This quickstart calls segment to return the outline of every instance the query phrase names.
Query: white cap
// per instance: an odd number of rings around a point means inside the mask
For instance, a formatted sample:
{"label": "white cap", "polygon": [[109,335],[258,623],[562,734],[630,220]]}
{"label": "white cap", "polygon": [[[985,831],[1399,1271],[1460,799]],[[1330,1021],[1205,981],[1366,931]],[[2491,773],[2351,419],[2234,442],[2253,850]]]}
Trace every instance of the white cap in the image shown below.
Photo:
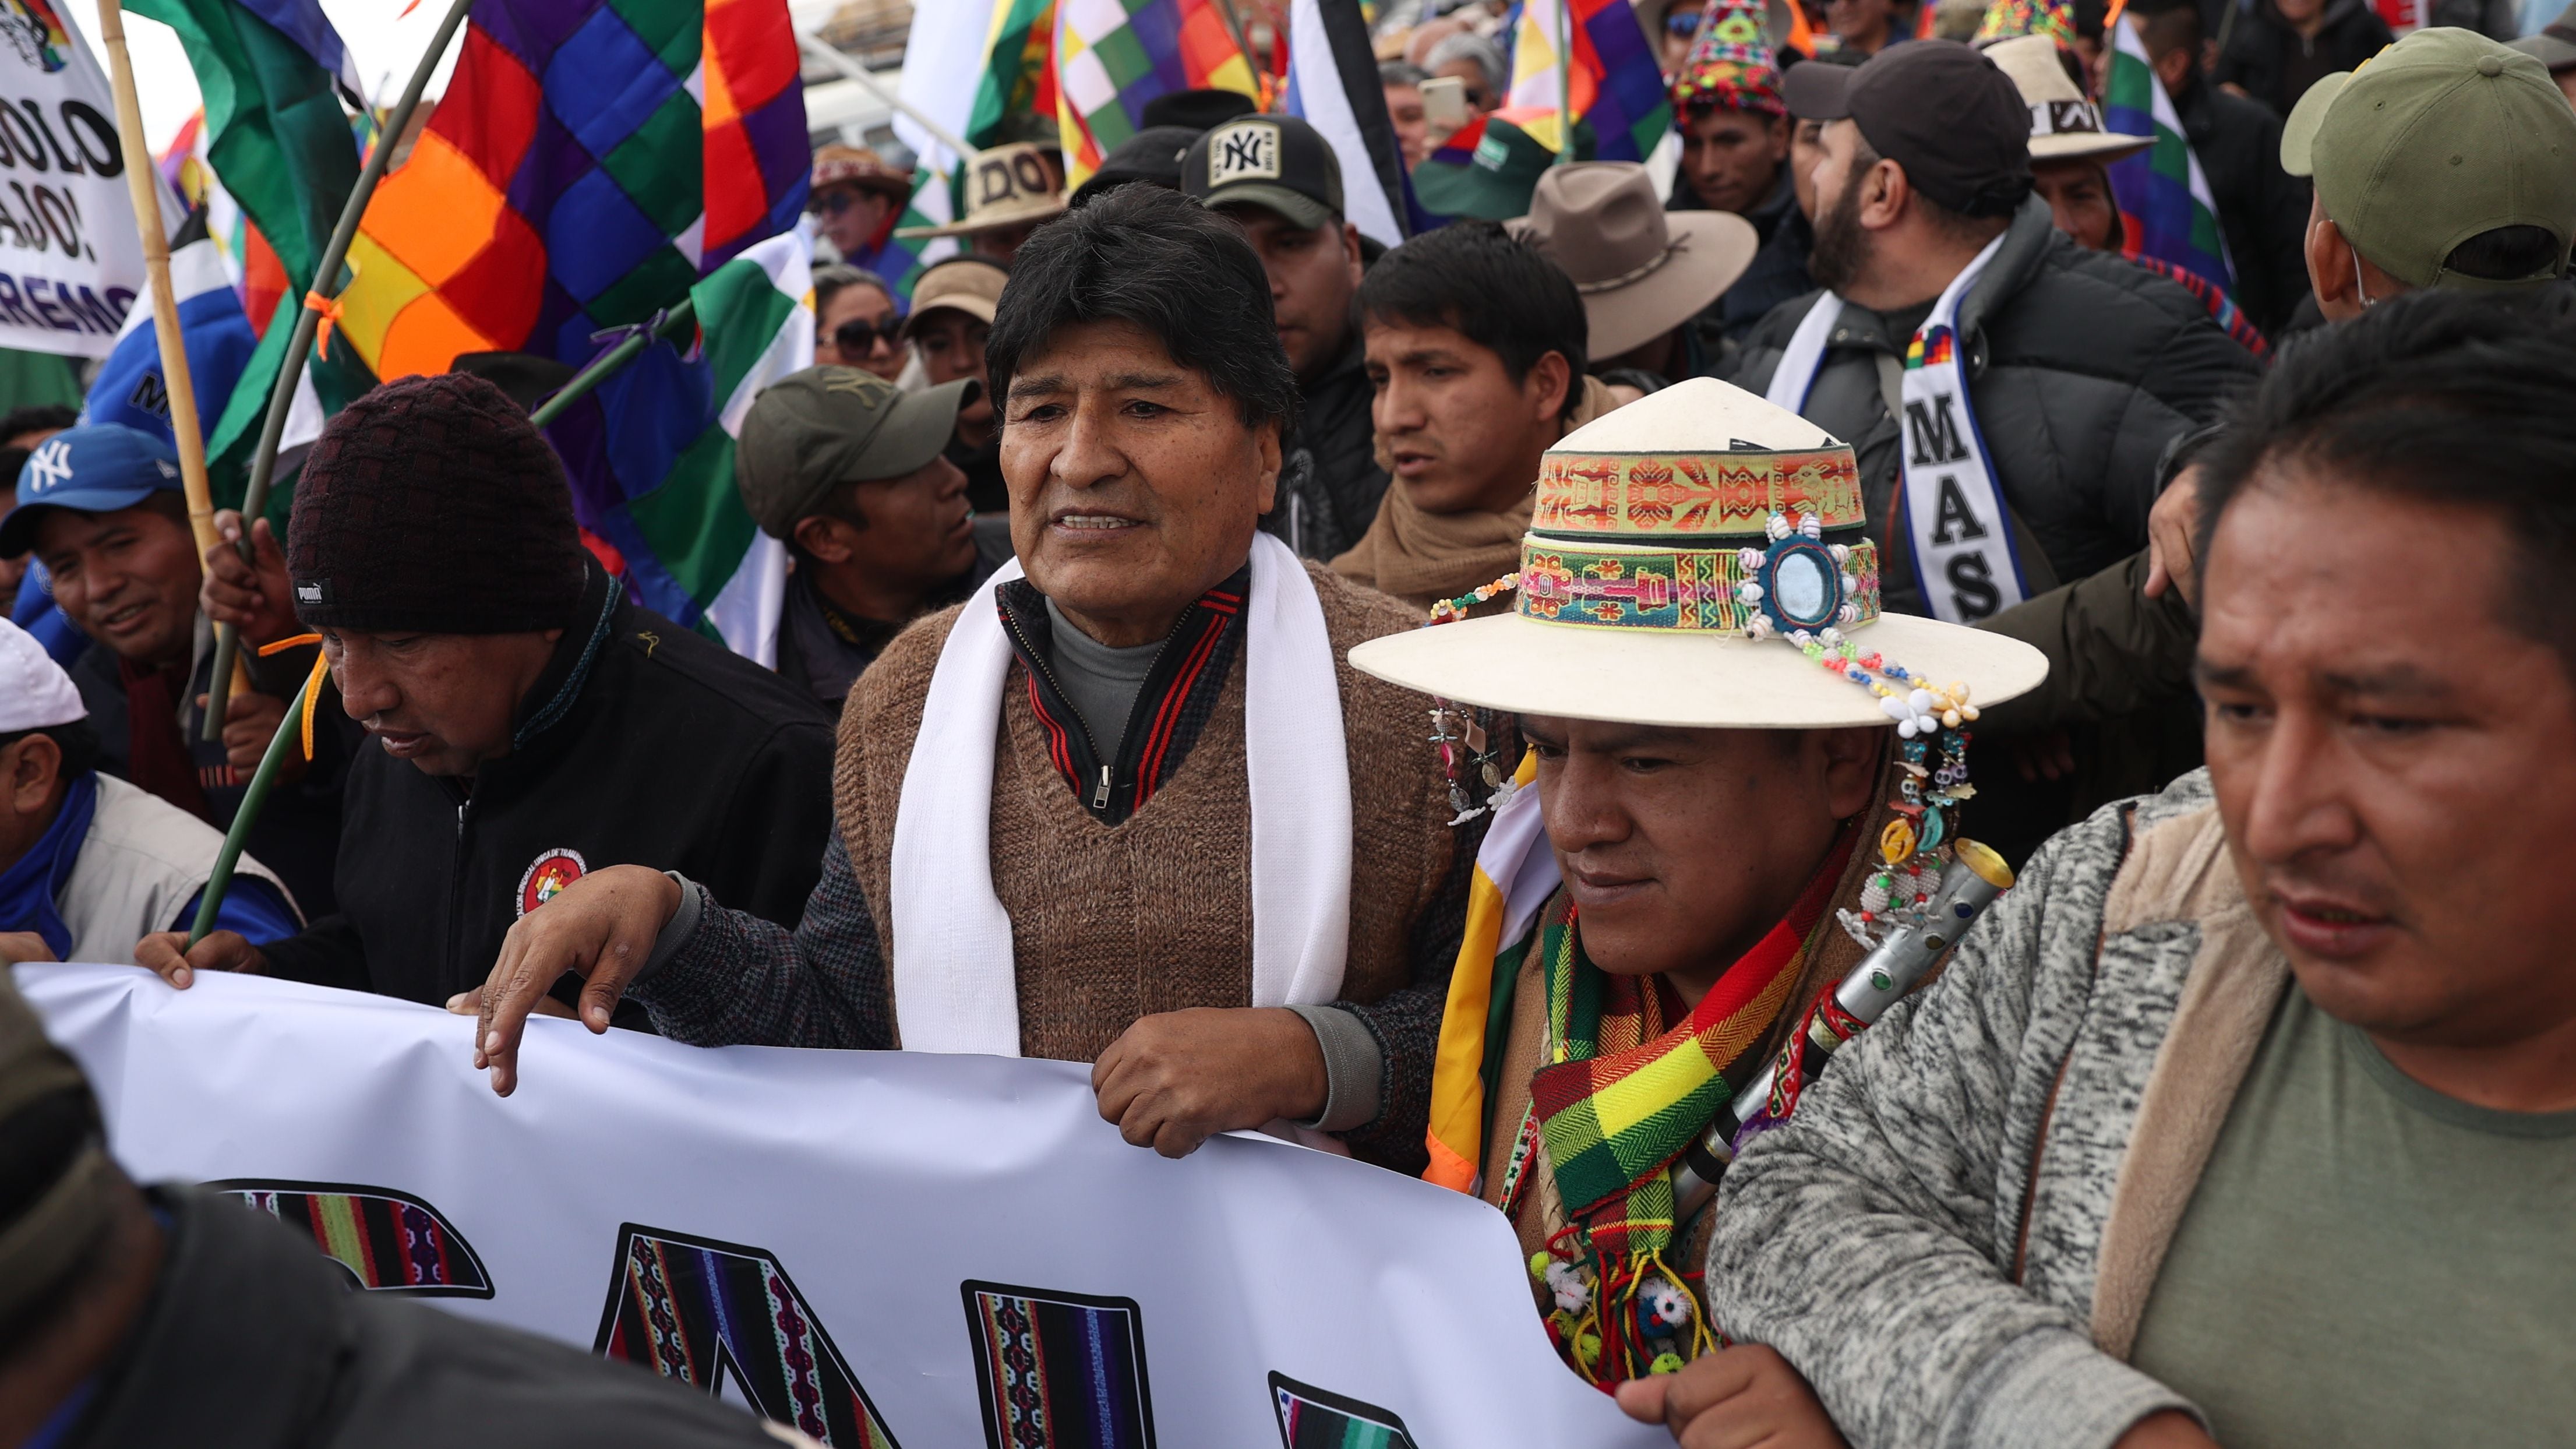
{"label": "white cap", "polygon": [[16,624],[0,618],[0,735],[59,726],[86,719],[87,709],[69,677],[36,640]]}

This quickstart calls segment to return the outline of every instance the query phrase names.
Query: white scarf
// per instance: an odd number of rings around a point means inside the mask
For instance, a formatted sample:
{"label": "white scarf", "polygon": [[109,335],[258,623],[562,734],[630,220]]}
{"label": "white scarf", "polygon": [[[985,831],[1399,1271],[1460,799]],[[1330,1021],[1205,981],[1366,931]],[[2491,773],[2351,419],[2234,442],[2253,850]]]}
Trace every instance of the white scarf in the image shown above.
{"label": "white scarf", "polygon": [[[1934,616],[1950,623],[1972,623],[2023,601],[2027,592],[2014,547],[2010,521],[1968,393],[1955,324],[1959,303],[1999,250],[2005,237],[2000,233],[1945,287],[1913,340],[1901,386],[1904,444],[1901,459],[1911,559],[1917,591]],[[1819,298],[1794,333],[1766,391],[1769,402],[1802,414],[1829,338],[1845,304],[1829,290]]]}
{"label": "white scarf", "polygon": [[[990,841],[996,731],[1012,650],[999,618],[995,589],[1023,572],[1012,560],[971,596],[941,650],[905,775],[895,823],[890,890],[896,1020],[904,1050],[1018,1056],[1021,1049],[1012,924],[993,888]],[[1256,532],[1242,646],[1253,906],[1252,1006],[1326,1004],[1340,993],[1346,958],[1352,861],[1351,792],[1334,654],[1313,582],[1294,553],[1271,535]]]}

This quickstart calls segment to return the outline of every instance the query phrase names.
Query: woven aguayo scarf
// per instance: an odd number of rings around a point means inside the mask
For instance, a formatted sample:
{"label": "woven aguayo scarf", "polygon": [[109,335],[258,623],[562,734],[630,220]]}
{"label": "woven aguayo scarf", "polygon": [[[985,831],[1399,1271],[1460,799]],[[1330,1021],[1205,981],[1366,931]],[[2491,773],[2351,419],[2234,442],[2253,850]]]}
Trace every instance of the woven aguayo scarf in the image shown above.
{"label": "woven aguayo scarf", "polygon": [[1686,1018],[1670,1024],[1655,978],[1604,973],[1582,951],[1577,907],[1561,892],[1541,918],[1539,940],[1548,1001],[1548,1063],[1533,1078],[1530,1116],[1570,1222],[1556,1252],[1589,1268],[1598,1360],[1575,1367],[1601,1383],[1644,1375],[1667,1352],[1687,1361],[1712,1342],[1691,1274],[1678,1272],[1662,1258],[1677,1227],[1669,1166],[1732,1095],[1727,1073],[1744,1062],[1788,1005],[1811,954],[1834,927],[1826,915],[1850,855],[1848,839],[1838,841],[1786,917],[1723,974]]}

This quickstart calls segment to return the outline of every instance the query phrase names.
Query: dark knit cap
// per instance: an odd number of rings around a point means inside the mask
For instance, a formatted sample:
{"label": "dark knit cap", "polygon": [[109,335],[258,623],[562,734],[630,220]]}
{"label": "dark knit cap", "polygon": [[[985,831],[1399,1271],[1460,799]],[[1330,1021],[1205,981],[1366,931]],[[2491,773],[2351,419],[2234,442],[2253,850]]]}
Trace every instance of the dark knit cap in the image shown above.
{"label": "dark knit cap", "polygon": [[308,626],[377,631],[484,634],[536,631],[566,626],[582,597],[584,557],[565,472],[547,441],[506,393],[479,377],[452,373],[397,379],[363,395],[330,420],[309,454],[296,489],[286,551],[297,617]]}

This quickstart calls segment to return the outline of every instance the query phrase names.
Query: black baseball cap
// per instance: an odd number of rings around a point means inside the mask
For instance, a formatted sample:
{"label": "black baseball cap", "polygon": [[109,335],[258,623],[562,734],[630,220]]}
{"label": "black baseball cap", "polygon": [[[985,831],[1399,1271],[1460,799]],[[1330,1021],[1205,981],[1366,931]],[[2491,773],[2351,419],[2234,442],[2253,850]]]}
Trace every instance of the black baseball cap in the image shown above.
{"label": "black baseball cap", "polygon": [[1958,41],[1922,40],[1888,46],[1857,68],[1817,65],[1794,66],[1783,79],[1790,114],[1805,121],[1853,120],[1872,150],[1902,167],[1910,185],[1941,206],[1967,216],[2009,216],[2032,190],[2028,148],[2030,114],[2013,82],[1985,55]]}
{"label": "black baseball cap", "polygon": [[1184,193],[1211,208],[1240,204],[1257,205],[1278,213],[1299,227],[1313,229],[1343,216],[1343,184],[1335,151],[1308,122],[1293,116],[1260,114],[1242,117],[1216,126],[1192,143],[1183,161],[1181,183]]}
{"label": "black baseball cap", "polygon": [[1163,126],[1143,128],[1102,158],[1100,166],[1069,196],[1069,209],[1079,209],[1108,190],[1131,181],[1144,181],[1168,190],[1180,190],[1183,156],[1199,133],[1189,127]]}
{"label": "black baseball cap", "polygon": [[1165,93],[1146,101],[1137,119],[1138,128],[1177,126],[1203,132],[1234,118],[1255,112],[1260,108],[1252,97],[1237,91],[1212,88],[1198,88]]}

